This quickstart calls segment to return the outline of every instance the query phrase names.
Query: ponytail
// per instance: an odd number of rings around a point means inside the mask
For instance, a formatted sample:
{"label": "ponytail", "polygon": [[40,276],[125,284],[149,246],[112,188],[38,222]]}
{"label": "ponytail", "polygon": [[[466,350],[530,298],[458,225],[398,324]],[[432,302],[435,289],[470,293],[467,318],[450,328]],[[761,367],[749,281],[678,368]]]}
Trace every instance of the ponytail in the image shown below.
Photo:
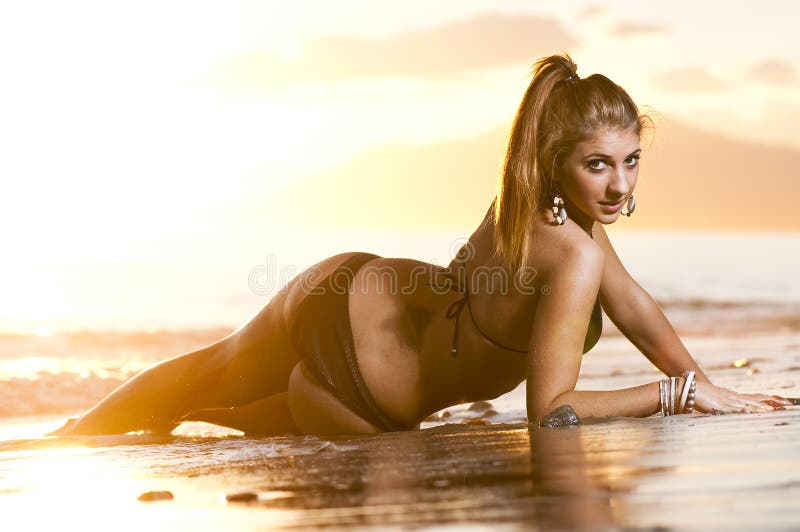
{"label": "ponytail", "polygon": [[494,207],[494,257],[514,274],[529,264],[534,216],[551,203],[563,161],[577,143],[589,138],[602,127],[609,127],[632,131],[640,138],[646,121],[652,123],[648,116],[641,115],[636,105],[624,89],[602,75],[594,74],[584,79],[578,78],[576,65],[566,52],[538,59],[532,69],[532,79],[523,97],[512,126],[502,172],[498,179]]}
{"label": "ponytail", "polygon": [[494,208],[494,254],[510,271],[515,271],[527,265],[528,252],[530,241],[530,220],[533,213],[543,207],[544,199],[555,177],[543,168],[543,158],[538,148],[549,132],[542,119],[550,97],[557,85],[562,82],[578,82],[577,66],[567,53],[541,58],[532,66],[532,80],[525,93],[514,120],[509,140],[501,176],[498,180]]}

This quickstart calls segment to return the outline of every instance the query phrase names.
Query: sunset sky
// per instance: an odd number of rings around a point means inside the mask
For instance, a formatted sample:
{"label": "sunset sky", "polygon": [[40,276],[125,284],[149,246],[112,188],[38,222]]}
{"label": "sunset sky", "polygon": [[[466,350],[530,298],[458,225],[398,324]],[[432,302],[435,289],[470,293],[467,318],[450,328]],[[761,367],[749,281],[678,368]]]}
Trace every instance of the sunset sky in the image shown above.
{"label": "sunset sky", "polygon": [[[127,271],[156,282],[169,270],[190,286],[214,284],[224,275],[240,276],[272,249],[305,260],[366,242],[351,236],[358,230],[469,232],[480,221],[491,199],[507,132],[536,58],[563,50],[572,54],[582,78],[599,71],[626,88],[639,104],[658,113],[651,159],[643,155],[636,225],[621,229],[742,230],[800,231],[800,218],[795,213],[800,153],[800,45],[797,38],[798,2],[723,3],[678,1],[660,5],[637,2],[330,2],[143,1],[126,4],[78,1],[6,2],[0,8],[0,122],[4,272],[1,282],[0,330],[46,330],[64,325],[80,304],[101,316],[102,299],[78,297],[80,287],[125,284]],[[708,210],[698,214],[697,202],[708,203]],[[770,205],[753,201],[768,195]]]}

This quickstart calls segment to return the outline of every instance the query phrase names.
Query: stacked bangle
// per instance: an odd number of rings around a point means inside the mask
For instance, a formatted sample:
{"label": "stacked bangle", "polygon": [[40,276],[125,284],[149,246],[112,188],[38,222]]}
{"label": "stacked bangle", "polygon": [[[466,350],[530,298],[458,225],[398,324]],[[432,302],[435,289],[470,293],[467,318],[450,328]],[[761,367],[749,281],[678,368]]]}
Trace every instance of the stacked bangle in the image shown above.
{"label": "stacked bangle", "polygon": [[672,377],[670,378],[664,379],[659,382],[660,388],[660,400],[662,416],[670,416],[675,414],[675,407],[676,383],[677,377]]}
{"label": "stacked bangle", "polygon": [[696,389],[695,375],[694,371],[686,370],[682,376],[686,379],[683,388],[679,391],[679,377],[670,377],[659,382],[660,402],[661,412],[662,416],[670,416],[682,413],[691,413],[694,408],[694,401]]}
{"label": "stacked bangle", "polygon": [[675,412],[676,406],[677,393],[679,382],[679,377],[669,377],[670,385],[670,396],[669,394],[670,402],[670,415],[675,415],[676,411]]}
{"label": "stacked bangle", "polygon": [[686,370],[683,374],[686,380],[681,396],[680,403],[680,408],[681,412],[691,413],[694,408],[694,401],[696,390],[695,371]]}

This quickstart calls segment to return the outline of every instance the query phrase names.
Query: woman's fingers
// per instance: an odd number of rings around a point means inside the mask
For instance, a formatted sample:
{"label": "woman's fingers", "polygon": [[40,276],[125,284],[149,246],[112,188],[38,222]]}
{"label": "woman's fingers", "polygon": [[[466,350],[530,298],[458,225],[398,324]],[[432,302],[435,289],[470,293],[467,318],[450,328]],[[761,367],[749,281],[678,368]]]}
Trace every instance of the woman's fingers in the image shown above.
{"label": "woman's fingers", "polygon": [[798,404],[798,402],[789,398],[784,397],[775,395],[771,397],[776,399],[788,406]]}
{"label": "woman's fingers", "polygon": [[759,396],[762,400],[769,401],[774,401],[786,406],[790,406],[796,403],[789,398],[787,398],[779,395],[755,394],[753,394]]}
{"label": "woman's fingers", "polygon": [[762,412],[774,410],[785,410],[786,402],[773,398],[773,396],[769,396],[762,394],[741,394],[740,397],[744,399],[744,402],[747,408],[750,408],[756,411]]}
{"label": "woman's fingers", "polygon": [[696,405],[695,410],[707,413],[719,414],[726,413],[767,412],[778,410],[785,410],[787,406],[797,404],[790,399],[777,395],[769,395],[760,393],[742,394],[732,390],[713,385],[709,383],[697,383]]}
{"label": "woman's fingers", "polygon": [[770,395],[759,393],[754,393],[752,394],[741,394],[747,397],[755,398],[761,400],[770,400],[782,403],[782,404],[789,405],[794,404],[790,399],[776,395]]}
{"label": "woman's fingers", "polygon": [[791,399],[776,395],[770,395],[759,393],[753,393],[751,394],[738,394],[742,397],[744,397],[751,401],[758,401],[762,403],[765,403],[773,407],[783,407],[795,404]]}

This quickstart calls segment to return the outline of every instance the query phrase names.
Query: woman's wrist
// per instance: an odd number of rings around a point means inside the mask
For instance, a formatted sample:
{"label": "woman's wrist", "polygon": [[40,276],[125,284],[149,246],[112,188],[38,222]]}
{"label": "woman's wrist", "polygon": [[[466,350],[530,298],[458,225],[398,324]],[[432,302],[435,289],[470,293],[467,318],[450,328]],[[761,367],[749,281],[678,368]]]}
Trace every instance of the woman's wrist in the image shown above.
{"label": "woman's wrist", "polygon": [[687,371],[681,376],[668,377],[659,381],[659,399],[657,414],[660,410],[661,416],[668,416],[685,413],[691,413],[694,405],[694,391],[695,389],[693,372]]}
{"label": "woman's wrist", "polygon": [[668,377],[659,381],[659,402],[660,412],[663,417],[674,415],[676,412],[677,405],[676,398],[679,386],[679,377]]}

